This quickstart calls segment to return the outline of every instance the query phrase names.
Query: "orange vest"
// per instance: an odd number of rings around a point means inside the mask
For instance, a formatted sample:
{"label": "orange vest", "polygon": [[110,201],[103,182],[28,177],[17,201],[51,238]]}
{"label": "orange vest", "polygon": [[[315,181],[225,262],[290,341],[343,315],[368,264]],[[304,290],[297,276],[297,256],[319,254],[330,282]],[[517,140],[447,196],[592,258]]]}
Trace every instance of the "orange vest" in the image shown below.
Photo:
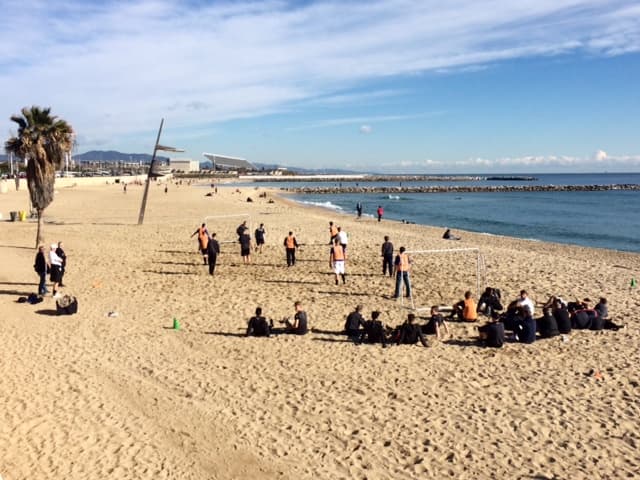
{"label": "orange vest", "polygon": [[464,300],[463,319],[467,321],[474,321],[478,319],[475,301],[471,298]]}
{"label": "orange vest", "polygon": [[336,246],[332,247],[333,261],[343,261],[345,260],[344,251],[341,245],[334,245]]}
{"label": "orange vest", "polygon": [[205,228],[200,227],[198,235],[201,248],[205,249],[207,248],[209,239]]}
{"label": "orange vest", "polygon": [[400,262],[398,266],[397,265],[397,270],[403,272],[407,271],[407,273],[410,269],[409,256],[405,253],[401,253],[400,255],[399,253],[400,261]]}
{"label": "orange vest", "polygon": [[293,249],[291,248],[295,248],[295,237],[293,236],[287,236],[285,240],[285,241],[286,248]]}

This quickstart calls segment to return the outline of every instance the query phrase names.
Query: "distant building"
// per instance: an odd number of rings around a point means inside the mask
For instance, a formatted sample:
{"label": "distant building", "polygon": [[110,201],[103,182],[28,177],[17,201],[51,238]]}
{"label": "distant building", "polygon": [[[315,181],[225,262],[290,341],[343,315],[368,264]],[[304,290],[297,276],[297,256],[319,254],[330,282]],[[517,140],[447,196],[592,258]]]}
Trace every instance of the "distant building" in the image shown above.
{"label": "distant building", "polygon": [[189,159],[171,158],[169,161],[169,167],[171,171],[176,172],[182,172],[186,173],[199,171],[199,162],[194,160]]}
{"label": "distant building", "polygon": [[203,156],[212,162],[213,166],[213,170],[242,170],[246,171],[257,170],[256,167],[244,158],[234,157],[209,153],[203,153]]}

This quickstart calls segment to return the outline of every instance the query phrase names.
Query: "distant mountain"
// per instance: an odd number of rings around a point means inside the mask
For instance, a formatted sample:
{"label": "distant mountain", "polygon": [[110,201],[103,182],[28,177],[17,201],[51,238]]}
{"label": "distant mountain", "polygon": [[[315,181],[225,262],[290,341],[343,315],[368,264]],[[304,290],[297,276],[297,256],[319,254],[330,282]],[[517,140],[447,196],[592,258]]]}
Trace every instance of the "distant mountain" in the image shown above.
{"label": "distant mountain", "polygon": [[[150,163],[153,156],[149,154],[129,153],[124,153],[116,151],[89,151],[84,153],[73,155],[73,159],[77,162],[96,162],[94,161],[103,162],[140,162],[146,164]],[[156,159],[163,161],[168,161],[168,157],[163,157],[157,156]]]}

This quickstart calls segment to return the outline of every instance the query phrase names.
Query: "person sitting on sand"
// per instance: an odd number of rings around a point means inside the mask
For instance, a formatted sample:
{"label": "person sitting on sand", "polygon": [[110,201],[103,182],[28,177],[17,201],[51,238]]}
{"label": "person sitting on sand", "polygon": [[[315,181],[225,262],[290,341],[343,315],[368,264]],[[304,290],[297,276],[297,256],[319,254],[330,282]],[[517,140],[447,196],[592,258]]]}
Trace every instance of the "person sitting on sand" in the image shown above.
{"label": "person sitting on sand", "polygon": [[551,338],[560,334],[560,333],[556,319],[551,308],[543,308],[543,315],[538,322],[539,330],[541,338]]}
{"label": "person sitting on sand", "polygon": [[536,322],[531,313],[527,305],[517,305],[514,321],[514,332],[516,341],[528,344],[534,343],[536,339]]}
{"label": "person sitting on sand", "polygon": [[503,323],[497,318],[490,317],[488,323],[479,327],[478,328],[480,341],[486,346],[493,348],[500,348],[503,346],[505,339],[505,328]]}
{"label": "person sitting on sand", "polygon": [[487,287],[478,301],[477,308],[477,312],[489,317],[497,317],[499,311],[503,310],[503,306],[501,303],[501,295],[500,290],[491,287]]}
{"label": "person sitting on sand", "polygon": [[520,293],[518,297],[508,305],[507,310],[504,316],[505,329],[510,330],[515,330],[515,318],[518,312],[518,307],[527,307],[529,313],[533,318],[534,312],[534,305],[533,301],[529,297],[527,291],[523,289]]}
{"label": "person sitting on sand", "polygon": [[460,240],[461,238],[461,237],[453,235],[451,232],[451,230],[447,228],[443,235],[442,239],[453,240]]}
{"label": "person sitting on sand", "polygon": [[422,332],[427,335],[436,335],[436,339],[441,340],[441,328],[445,330],[446,335],[449,335],[449,330],[446,322],[442,314],[439,313],[439,306],[431,306],[431,316],[426,325],[423,325]]}
{"label": "person sitting on sand", "polygon": [[363,329],[360,338],[359,343],[371,343],[369,344],[381,343],[384,349],[387,345],[387,340],[383,324],[378,319],[380,315],[380,311],[373,311],[371,314],[371,320],[364,321]]}
{"label": "person sitting on sand", "polygon": [[456,315],[460,320],[468,322],[473,322],[477,321],[478,317],[477,309],[475,300],[473,299],[471,291],[466,291],[464,295],[464,299],[454,305],[451,313],[450,318],[455,318]]}
{"label": "person sitting on sand", "polygon": [[413,345],[420,341],[423,346],[427,347],[428,345],[424,337],[421,329],[418,325],[414,324],[415,314],[409,313],[406,322],[400,326],[399,331],[399,335],[397,341],[397,345],[404,344],[408,344]]}
{"label": "person sitting on sand", "polygon": [[262,316],[262,307],[257,307],[255,311],[255,316],[251,317],[248,323],[247,331],[246,332],[246,336],[266,337],[270,336],[272,324],[270,324],[264,316]]}
{"label": "person sitting on sand", "polygon": [[347,336],[354,341],[358,340],[362,332],[363,331],[359,328],[364,326],[364,319],[361,313],[363,306],[360,304],[356,306],[355,310],[348,315],[346,319],[344,329]]}
{"label": "person sitting on sand", "polygon": [[559,297],[555,297],[555,300],[552,307],[552,311],[560,334],[569,334],[572,328],[570,316],[566,305],[562,301]]}
{"label": "person sitting on sand", "polygon": [[295,313],[293,322],[288,318],[283,319],[282,321],[285,325],[285,333],[300,335],[305,335],[308,331],[308,325],[307,314],[303,309],[302,304],[299,300],[294,303]]}

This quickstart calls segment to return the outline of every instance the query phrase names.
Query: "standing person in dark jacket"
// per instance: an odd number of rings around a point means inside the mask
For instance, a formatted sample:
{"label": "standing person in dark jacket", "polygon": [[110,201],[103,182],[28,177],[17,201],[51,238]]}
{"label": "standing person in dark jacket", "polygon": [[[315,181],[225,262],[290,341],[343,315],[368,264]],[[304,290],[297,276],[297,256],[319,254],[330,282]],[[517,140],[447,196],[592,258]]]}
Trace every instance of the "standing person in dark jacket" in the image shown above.
{"label": "standing person in dark jacket", "polygon": [[45,295],[48,291],[46,284],[46,277],[48,269],[48,263],[46,258],[45,249],[44,245],[40,245],[37,252],[35,259],[34,268],[35,272],[39,275],[39,279],[38,295]]}
{"label": "standing person in dark jacket", "polygon": [[63,249],[63,245],[62,241],[60,241],[56,250],[56,254],[62,259],[62,263],[60,279],[60,287],[64,287],[63,280],[64,275],[66,272],[67,258],[66,254]]}
{"label": "standing person in dark jacket", "polygon": [[390,277],[393,277],[393,257],[394,249],[393,244],[390,240],[389,236],[385,236],[384,239],[385,240],[381,248],[381,255],[383,259],[383,275],[386,275],[387,269]]}
{"label": "standing person in dark jacket", "polygon": [[215,238],[217,233],[212,233],[207,245],[207,253],[209,269],[209,274],[214,275],[215,268],[216,266],[217,256],[220,252],[220,247],[218,242]]}
{"label": "standing person in dark jacket", "polygon": [[265,239],[266,231],[262,222],[259,227],[255,230],[254,234],[256,243],[256,250],[258,253],[262,253],[262,247],[265,243]]}

